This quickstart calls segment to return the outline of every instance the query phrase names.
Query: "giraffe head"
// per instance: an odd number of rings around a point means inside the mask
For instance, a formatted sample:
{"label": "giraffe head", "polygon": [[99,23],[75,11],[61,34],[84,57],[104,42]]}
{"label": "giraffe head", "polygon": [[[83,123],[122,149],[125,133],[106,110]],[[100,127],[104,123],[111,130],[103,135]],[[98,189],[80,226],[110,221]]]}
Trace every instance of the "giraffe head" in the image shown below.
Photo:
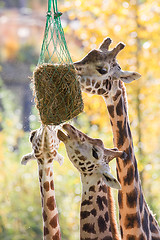
{"label": "giraffe head", "polygon": [[124,158],[126,157],[124,152],[120,151],[119,152],[117,148],[111,149],[109,149],[105,148],[103,142],[99,139],[94,139],[89,137],[71,125],[69,124],[65,124],[64,123],[63,128],[67,134],[64,133],[60,130],[59,129],[57,135],[60,140],[64,142],[67,152],[69,158],[73,164],[78,170],[81,174],[82,178],[83,177],[89,178],[89,184],[92,184],[101,178],[102,178],[107,185],[114,188],[119,189],[120,189],[120,185],[119,183],[110,172],[109,163],[113,158],[119,157]]}
{"label": "giraffe head", "polygon": [[63,161],[63,157],[56,151],[58,150],[60,141],[59,140],[57,137],[57,130],[54,126],[46,125],[41,125],[39,129],[35,130],[32,131],[30,135],[30,143],[31,141],[33,151],[30,153],[24,156],[23,157],[21,163],[21,164],[26,165],[28,161],[33,160],[44,161],[48,161],[52,162],[54,160],[53,159],[58,161],[61,165]]}
{"label": "giraffe head", "polygon": [[126,71],[121,70],[121,68],[118,63],[116,59],[117,54],[126,46],[122,43],[118,43],[118,45],[114,48],[112,50],[108,50],[110,45],[112,41],[110,38],[106,38],[102,43],[98,49],[91,50],[83,59],[79,61],[74,63],[74,65],[80,78],[80,83],[82,87],[82,90],[86,90],[84,91],[96,94],[95,93],[101,95],[105,94],[107,89],[110,90],[112,82],[114,81],[121,80],[124,82],[129,83],[136,79],[140,78],[140,74],[136,72]]}

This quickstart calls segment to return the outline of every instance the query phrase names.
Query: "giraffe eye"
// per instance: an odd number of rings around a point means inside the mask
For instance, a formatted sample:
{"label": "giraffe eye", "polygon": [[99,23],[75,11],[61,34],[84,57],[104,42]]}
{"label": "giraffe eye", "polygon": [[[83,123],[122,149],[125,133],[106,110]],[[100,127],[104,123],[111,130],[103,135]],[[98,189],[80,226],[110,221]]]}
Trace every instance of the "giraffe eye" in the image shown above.
{"label": "giraffe eye", "polygon": [[98,158],[97,150],[94,148],[92,148],[92,155],[95,159],[99,159]]}
{"label": "giraffe eye", "polygon": [[109,71],[107,69],[102,67],[103,68],[100,67],[96,69],[98,70],[97,71],[102,75],[107,73]]}

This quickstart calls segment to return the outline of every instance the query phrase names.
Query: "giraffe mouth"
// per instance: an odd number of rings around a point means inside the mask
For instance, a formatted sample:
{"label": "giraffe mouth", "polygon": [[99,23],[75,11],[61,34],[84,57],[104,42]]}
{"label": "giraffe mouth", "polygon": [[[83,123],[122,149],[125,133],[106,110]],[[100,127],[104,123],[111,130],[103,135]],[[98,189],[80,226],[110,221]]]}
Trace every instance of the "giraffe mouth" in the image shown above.
{"label": "giraffe mouth", "polygon": [[58,130],[57,135],[58,139],[63,142],[68,141],[66,140],[70,137],[69,136],[65,134],[65,133],[60,130]]}

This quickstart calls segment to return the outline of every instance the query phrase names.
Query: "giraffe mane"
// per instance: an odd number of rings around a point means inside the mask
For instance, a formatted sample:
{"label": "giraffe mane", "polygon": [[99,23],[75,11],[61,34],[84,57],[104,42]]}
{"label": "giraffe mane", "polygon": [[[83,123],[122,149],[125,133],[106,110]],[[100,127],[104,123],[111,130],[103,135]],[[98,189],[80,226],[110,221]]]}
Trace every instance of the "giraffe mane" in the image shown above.
{"label": "giraffe mane", "polygon": [[112,234],[115,238],[113,239],[118,240],[120,239],[119,234],[117,230],[118,229],[117,227],[117,223],[115,217],[116,213],[115,215],[115,207],[114,200],[112,194],[111,188],[109,187],[107,187],[108,203],[109,212],[111,213],[110,219],[111,223],[111,230]]}

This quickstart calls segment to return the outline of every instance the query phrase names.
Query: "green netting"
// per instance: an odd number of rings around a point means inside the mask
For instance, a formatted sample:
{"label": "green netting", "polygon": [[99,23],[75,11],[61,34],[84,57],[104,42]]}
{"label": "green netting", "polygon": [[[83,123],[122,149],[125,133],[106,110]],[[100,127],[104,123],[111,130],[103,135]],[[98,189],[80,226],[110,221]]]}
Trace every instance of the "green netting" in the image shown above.
{"label": "green netting", "polygon": [[48,0],[48,9],[45,30],[41,51],[37,67],[33,75],[33,79],[35,92],[36,105],[38,109],[40,114],[41,120],[44,124],[52,124],[57,125],[70,119],[76,116],[83,111],[83,103],[79,83],[77,79],[76,72],[73,65],[72,60],[69,53],[65,39],[63,29],[61,23],[60,17],[62,14],[58,11],[57,4],[57,0]]}

